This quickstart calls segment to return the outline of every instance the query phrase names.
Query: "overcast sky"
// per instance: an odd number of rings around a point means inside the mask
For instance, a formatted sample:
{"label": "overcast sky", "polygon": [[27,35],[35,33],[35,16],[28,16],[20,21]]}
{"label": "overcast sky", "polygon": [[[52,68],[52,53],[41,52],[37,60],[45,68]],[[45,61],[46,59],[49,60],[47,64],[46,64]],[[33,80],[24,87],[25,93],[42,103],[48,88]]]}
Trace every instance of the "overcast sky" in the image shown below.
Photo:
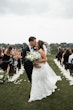
{"label": "overcast sky", "polygon": [[73,43],[73,0],[0,0],[0,43],[10,43],[14,44],[15,43],[21,43],[28,42],[28,38],[31,36],[35,36],[38,40],[39,39],[49,42],[47,43],[58,43],[62,42]]}

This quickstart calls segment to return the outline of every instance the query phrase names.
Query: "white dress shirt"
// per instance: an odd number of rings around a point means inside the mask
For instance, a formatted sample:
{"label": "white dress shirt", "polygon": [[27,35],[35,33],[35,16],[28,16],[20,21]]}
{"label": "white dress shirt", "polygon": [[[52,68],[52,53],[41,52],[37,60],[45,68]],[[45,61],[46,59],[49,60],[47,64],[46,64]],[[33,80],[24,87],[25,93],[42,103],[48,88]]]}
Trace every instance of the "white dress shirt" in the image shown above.
{"label": "white dress shirt", "polygon": [[73,55],[73,54],[69,56],[68,63],[72,63]]}
{"label": "white dress shirt", "polygon": [[34,51],[33,47],[32,47],[29,45],[28,45],[31,53],[32,52]]}

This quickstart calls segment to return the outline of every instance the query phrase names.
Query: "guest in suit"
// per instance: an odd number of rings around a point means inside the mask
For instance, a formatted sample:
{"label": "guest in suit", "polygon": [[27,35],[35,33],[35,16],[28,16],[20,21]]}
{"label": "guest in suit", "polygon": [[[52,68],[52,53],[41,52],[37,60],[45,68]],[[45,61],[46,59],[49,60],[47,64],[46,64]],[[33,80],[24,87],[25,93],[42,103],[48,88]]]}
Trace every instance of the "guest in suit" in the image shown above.
{"label": "guest in suit", "polygon": [[24,67],[28,78],[31,83],[31,78],[33,67],[33,63],[29,61],[26,61],[25,58],[27,52],[30,51],[28,52],[33,52],[34,51],[33,47],[36,46],[36,38],[32,36],[29,38],[29,45],[27,45],[24,49],[22,53],[22,56],[24,60]]}

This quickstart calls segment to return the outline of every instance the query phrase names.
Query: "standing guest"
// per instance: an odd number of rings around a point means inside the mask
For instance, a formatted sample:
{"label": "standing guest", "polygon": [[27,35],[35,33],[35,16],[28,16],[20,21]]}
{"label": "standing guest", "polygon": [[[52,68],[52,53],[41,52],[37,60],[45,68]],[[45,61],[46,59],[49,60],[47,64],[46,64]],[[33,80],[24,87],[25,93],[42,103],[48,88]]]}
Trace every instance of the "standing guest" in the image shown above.
{"label": "standing guest", "polygon": [[65,47],[63,54],[62,53],[61,65],[63,65],[64,60],[64,56],[66,53],[66,49]]}
{"label": "standing guest", "polygon": [[73,65],[73,49],[71,50],[72,54],[69,56],[68,63],[72,63]]}
{"label": "standing guest", "polygon": [[68,68],[70,71],[70,75],[72,75],[73,77],[73,49],[71,50],[72,54],[69,56],[68,63]]}
{"label": "standing guest", "polygon": [[1,67],[5,72],[6,70],[6,73],[4,79],[7,80],[8,80],[9,76],[10,68],[10,61],[9,63],[10,58],[12,55],[12,47],[10,45],[6,50],[5,48],[3,59],[2,58],[3,62]]}
{"label": "standing guest", "polygon": [[63,63],[65,66],[68,62],[69,57],[71,54],[71,53],[70,49],[66,49],[66,51],[63,57],[64,60]]}
{"label": "standing guest", "polygon": [[[24,49],[24,47],[22,45],[21,52],[21,57],[22,55],[22,53]],[[23,59],[22,57],[22,65],[23,63],[24,65]]]}
{"label": "standing guest", "polygon": [[18,69],[21,69],[21,57],[22,59],[21,52],[17,49],[15,49],[15,53],[14,51],[15,56],[17,59],[18,64],[17,65]]}
{"label": "standing guest", "polygon": [[62,47],[60,45],[58,48],[58,52],[56,56],[57,59],[61,62],[63,51]]}
{"label": "standing guest", "polygon": [[2,49],[0,47],[0,67],[1,69],[2,61],[2,57],[3,59],[2,53]]}

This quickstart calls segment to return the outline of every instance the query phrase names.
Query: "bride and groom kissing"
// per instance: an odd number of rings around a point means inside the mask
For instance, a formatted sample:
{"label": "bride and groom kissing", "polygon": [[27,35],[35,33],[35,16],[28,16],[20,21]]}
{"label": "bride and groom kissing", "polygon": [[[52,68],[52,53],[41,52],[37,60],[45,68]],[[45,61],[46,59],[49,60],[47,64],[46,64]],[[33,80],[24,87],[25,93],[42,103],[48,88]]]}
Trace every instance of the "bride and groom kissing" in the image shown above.
{"label": "bride and groom kissing", "polygon": [[[58,80],[61,80],[60,76],[57,76],[55,72],[53,70],[49,65],[47,62],[47,57],[45,53],[44,48],[43,49],[44,42],[40,40],[38,41],[36,41],[36,38],[32,36],[29,38],[29,45],[25,47],[22,53],[22,55],[24,62],[24,68],[26,72],[28,78],[31,84],[31,88],[29,100],[28,101],[29,103],[33,101],[40,100],[47,97],[48,96],[52,94],[55,90],[57,88],[56,83]],[[26,60],[26,56],[28,51],[32,53],[35,51],[35,47],[36,49],[36,51],[39,52],[40,56],[40,58],[34,62],[36,63],[34,64],[38,64],[37,63],[41,66],[38,67],[34,66],[33,62],[31,61]]]}

